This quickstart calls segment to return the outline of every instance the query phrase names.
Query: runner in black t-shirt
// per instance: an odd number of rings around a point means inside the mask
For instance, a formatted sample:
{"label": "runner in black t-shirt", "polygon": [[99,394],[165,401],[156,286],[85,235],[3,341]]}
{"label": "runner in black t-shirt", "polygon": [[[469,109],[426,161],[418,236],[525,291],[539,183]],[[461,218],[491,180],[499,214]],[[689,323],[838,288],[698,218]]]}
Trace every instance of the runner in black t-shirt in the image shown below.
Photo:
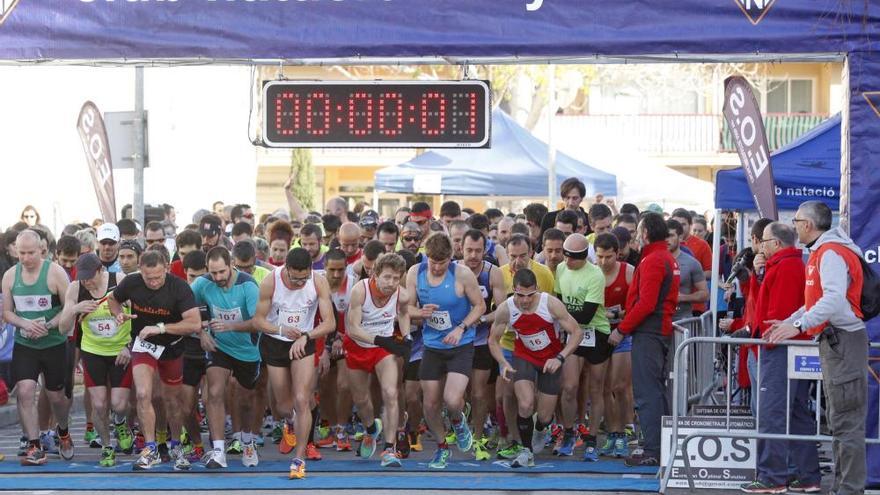
{"label": "runner in black t-shirt", "polygon": [[[146,441],[146,446],[133,466],[133,470],[147,470],[159,463],[155,432],[155,414],[152,403],[154,376],[158,371],[162,384],[161,395],[163,399],[172,433],[171,450],[175,470],[186,470],[191,466],[183,454],[179,442],[182,423],[182,410],[180,406],[180,386],[182,379],[182,336],[202,331],[200,317],[191,289],[184,281],[172,276],[167,276],[167,267],[164,257],[158,252],[148,251],[143,254],[139,263],[140,272],[126,277],[116,288],[109,299],[110,310],[120,324],[132,317],[132,343],[131,362],[135,386],[137,390],[137,408],[141,429]],[[128,301],[131,305],[131,316],[122,312],[122,304]]]}

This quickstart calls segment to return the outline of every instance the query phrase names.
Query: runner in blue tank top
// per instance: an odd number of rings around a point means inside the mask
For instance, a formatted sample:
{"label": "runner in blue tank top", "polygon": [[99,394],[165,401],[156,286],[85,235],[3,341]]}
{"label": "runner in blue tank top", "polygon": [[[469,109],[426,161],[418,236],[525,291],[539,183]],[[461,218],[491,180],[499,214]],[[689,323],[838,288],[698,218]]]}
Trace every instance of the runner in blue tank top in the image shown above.
{"label": "runner in blue tank top", "polygon": [[[463,414],[464,398],[472,369],[474,350],[475,325],[486,310],[474,272],[464,266],[451,264],[453,247],[448,235],[438,233],[430,236],[425,244],[427,263],[414,265],[408,272],[406,286],[411,299],[417,306],[409,312],[424,323],[422,334],[424,349],[420,372],[425,418],[435,437],[441,439],[437,451],[428,466],[434,469],[444,469],[451,454],[445,440],[445,430],[441,414],[443,396],[447,398],[446,407],[456,436],[459,449],[465,453],[473,446],[473,438]],[[445,390],[440,386],[445,375]]]}

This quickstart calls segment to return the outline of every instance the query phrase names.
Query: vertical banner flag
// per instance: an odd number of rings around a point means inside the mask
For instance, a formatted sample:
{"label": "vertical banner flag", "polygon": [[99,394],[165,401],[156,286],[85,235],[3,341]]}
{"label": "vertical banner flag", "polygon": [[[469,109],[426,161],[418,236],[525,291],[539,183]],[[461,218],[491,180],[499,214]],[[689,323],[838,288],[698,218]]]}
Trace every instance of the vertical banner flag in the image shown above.
{"label": "vertical banner flag", "polygon": [[775,187],[770,160],[769,148],[764,125],[758,104],[749,83],[742,76],[733,76],[725,79],[725,96],[723,112],[732,136],[760,217],[778,220]]}
{"label": "vertical banner flag", "polygon": [[116,212],[113,176],[108,139],[102,116],[95,104],[88,100],[82,108],[77,121],[77,129],[81,138],[102,217],[105,222],[116,222]]}

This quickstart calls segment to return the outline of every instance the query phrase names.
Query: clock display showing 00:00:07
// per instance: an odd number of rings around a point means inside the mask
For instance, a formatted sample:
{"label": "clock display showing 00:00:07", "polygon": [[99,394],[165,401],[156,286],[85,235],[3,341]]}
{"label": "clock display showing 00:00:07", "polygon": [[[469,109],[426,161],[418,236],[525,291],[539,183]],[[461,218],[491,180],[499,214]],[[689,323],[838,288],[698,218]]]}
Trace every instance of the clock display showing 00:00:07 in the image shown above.
{"label": "clock display showing 00:00:07", "polygon": [[283,145],[340,143],[360,146],[371,143],[391,145],[419,145],[481,146],[488,141],[488,87],[482,81],[464,81],[455,83],[325,84],[318,83],[306,84],[283,82],[268,85],[265,91],[267,137],[270,144]]}

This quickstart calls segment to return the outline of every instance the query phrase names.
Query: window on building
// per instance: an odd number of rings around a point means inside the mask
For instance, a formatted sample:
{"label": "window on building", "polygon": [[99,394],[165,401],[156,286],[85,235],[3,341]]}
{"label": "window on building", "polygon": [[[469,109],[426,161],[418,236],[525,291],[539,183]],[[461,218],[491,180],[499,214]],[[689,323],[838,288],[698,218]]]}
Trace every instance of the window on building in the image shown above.
{"label": "window on building", "polygon": [[773,80],[769,81],[768,86],[769,90],[766,95],[766,113],[813,113],[813,81],[801,79],[790,79],[788,80]]}

